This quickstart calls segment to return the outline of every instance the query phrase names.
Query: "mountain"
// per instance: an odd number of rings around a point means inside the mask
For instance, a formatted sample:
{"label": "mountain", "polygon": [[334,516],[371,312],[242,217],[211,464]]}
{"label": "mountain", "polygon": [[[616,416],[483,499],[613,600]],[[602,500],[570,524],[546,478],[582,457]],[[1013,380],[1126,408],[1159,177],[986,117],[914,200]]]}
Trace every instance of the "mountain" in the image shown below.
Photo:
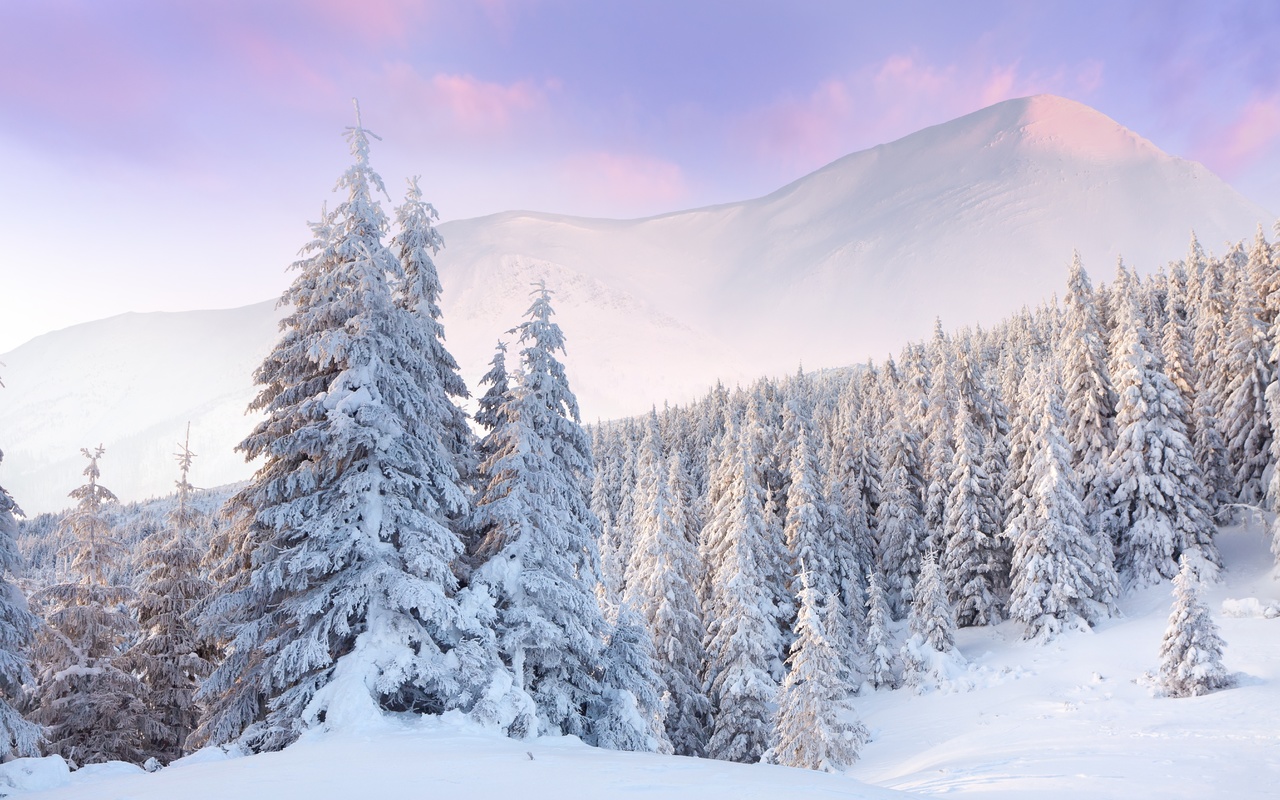
{"label": "mountain", "polygon": [[[995,323],[1022,305],[1043,302],[1062,287],[1074,248],[1098,281],[1110,277],[1117,257],[1144,273],[1184,255],[1191,229],[1210,250],[1252,235],[1256,225],[1274,219],[1199,164],[1172,157],[1094,109],[1060,97],[1038,96],[1009,101],[844,158],[758,199],[622,222],[515,211],[440,226],[448,248],[439,256],[447,341],[473,387],[503,332],[520,321],[532,282],[546,279],[568,339],[567,367],[587,420],[641,412],[662,401],[683,402],[705,391],[717,378],[729,383],[795,370],[844,365],[898,351],[906,341],[927,336],[937,315],[950,327]],[[247,477],[250,471],[230,450],[252,423],[241,415],[253,393],[249,377],[276,334],[273,302],[229,311],[123,315],[46,334],[0,357],[6,389],[0,396],[0,446],[6,450],[0,481],[29,512],[62,507],[81,470],[78,448],[104,442],[103,482],[127,499],[168,492],[172,478],[171,450],[188,418],[193,421],[193,449],[202,454],[192,478],[206,487]]]}

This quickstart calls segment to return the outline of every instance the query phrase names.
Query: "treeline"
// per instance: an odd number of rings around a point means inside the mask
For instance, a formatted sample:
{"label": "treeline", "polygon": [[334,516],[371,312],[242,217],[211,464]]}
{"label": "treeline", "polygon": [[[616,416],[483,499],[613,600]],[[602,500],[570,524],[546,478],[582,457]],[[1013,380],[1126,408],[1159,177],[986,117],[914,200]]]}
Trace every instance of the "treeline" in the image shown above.
{"label": "treeline", "polygon": [[[814,646],[811,629],[827,630],[823,674],[847,687],[930,686],[949,679],[959,665],[951,628],[1017,620],[1031,639],[1089,626],[1113,613],[1122,591],[1175,577],[1183,563],[1195,580],[1212,579],[1221,563],[1214,541],[1216,526],[1257,509],[1274,512],[1280,487],[1276,464],[1280,403],[1275,346],[1280,339],[1280,265],[1260,228],[1251,247],[1236,245],[1222,258],[1209,258],[1193,236],[1188,257],[1143,280],[1120,263],[1112,283],[1094,289],[1077,256],[1071,267],[1064,301],[1026,310],[990,330],[936,331],[930,341],[907,345],[897,357],[851,369],[791,376],[731,390],[719,385],[702,401],[592,428],[596,466],[591,502],[602,527],[603,596],[611,603],[641,610],[656,644],[660,672],[681,714],[668,716],[668,733],[682,752],[753,762],[779,741],[780,716]],[[829,702],[808,714],[806,725],[822,729],[850,716]],[[1192,693],[1185,676],[1197,670],[1167,663],[1169,692]],[[1210,648],[1184,647],[1169,659],[1210,659]],[[1201,690],[1223,684],[1220,664],[1208,673]],[[1171,631],[1171,640],[1200,640],[1194,630]],[[903,637],[893,620],[909,620]]]}

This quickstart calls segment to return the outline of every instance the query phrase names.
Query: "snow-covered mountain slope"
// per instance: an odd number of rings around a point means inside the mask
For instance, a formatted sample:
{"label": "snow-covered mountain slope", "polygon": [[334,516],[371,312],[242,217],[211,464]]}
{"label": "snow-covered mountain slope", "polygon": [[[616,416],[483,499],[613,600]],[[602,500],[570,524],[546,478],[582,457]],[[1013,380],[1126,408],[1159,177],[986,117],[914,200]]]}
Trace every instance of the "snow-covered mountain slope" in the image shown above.
{"label": "snow-covered mountain slope", "polygon": [[[759,376],[880,358],[929,333],[936,315],[950,327],[997,321],[1025,304],[1040,303],[1062,287],[1074,247],[1097,280],[1110,276],[1118,253],[1142,273],[1184,254],[1192,228],[1212,251],[1272,218],[1199,165],[1172,157],[1093,109],[1062,98],[1042,96],[1008,101],[873,149],[852,154],[763,198],[639,220],[617,221],[514,212],[442,225],[447,247],[439,256],[447,340],[471,386],[483,372],[498,338],[522,318],[532,281],[546,279],[568,339],[567,369],[587,420],[638,413],[664,401],[683,402],[702,393],[719,378],[730,384]],[[250,373],[275,336],[276,311],[270,303],[230,311],[120,316],[42,336],[0,357],[0,445],[7,453],[0,480],[29,512],[59,508],[78,480],[80,446],[105,443],[104,482],[129,500],[166,492],[171,485],[169,453],[187,418],[193,419],[193,448],[201,455],[192,478],[205,487],[245,478],[250,470],[229,450],[250,428],[242,413],[252,393]]]}
{"label": "snow-covered mountain slope", "polygon": [[1265,535],[1255,528],[1225,530],[1219,540],[1226,567],[1221,582],[1204,595],[1226,643],[1225,664],[1236,673],[1236,686],[1201,697],[1174,699],[1156,696],[1142,676],[1158,668],[1158,650],[1171,602],[1168,582],[1126,598],[1122,615],[1088,633],[1068,632],[1046,646],[1023,641],[1015,623],[962,631],[958,644],[971,666],[945,690],[917,696],[908,690],[867,691],[853,703],[873,734],[858,763],[844,775],[665,756],[597,751],[565,737],[518,742],[474,730],[457,721],[385,719],[342,735],[317,733],[282,752],[223,760],[217,751],[202,751],[152,775],[120,763],[95,766],[68,776],[55,759],[0,765],[0,790],[12,774],[42,800],[116,797],[335,800],[368,797],[418,797],[428,786],[440,793],[477,798],[697,798],[868,798],[962,796],[976,800],[1027,798],[1235,798],[1249,800],[1274,797],[1280,766],[1274,710],[1280,702],[1280,617],[1262,612],[1280,596]]}

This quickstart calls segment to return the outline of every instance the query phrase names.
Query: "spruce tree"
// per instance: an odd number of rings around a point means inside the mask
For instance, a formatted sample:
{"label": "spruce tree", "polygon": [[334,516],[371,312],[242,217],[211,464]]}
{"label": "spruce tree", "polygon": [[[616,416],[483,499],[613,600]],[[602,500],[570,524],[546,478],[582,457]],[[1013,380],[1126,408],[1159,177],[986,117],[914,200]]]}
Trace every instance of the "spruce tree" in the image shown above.
{"label": "spruce tree", "polygon": [[[513,330],[520,345],[521,368],[502,416],[503,424],[493,432],[494,452],[481,467],[483,490],[475,510],[474,528],[485,532],[479,551],[484,560],[473,575],[472,588],[493,611],[501,657],[536,707],[539,731],[575,735],[593,744],[607,728],[606,743],[644,741],[644,730],[625,737],[616,727],[621,721],[645,719],[615,675],[607,669],[604,647],[614,632],[604,617],[594,591],[601,578],[597,548],[598,522],[590,510],[588,492],[592,474],[590,441],[580,424],[578,406],[557,353],[565,352],[564,334],[552,318],[551,293],[539,283],[524,322]],[[526,732],[532,721],[514,720],[515,732]],[[634,704],[628,713],[616,703]]]}
{"label": "spruce tree", "polygon": [[1111,612],[1117,598],[1118,584],[1112,564],[1111,542],[1089,529],[1064,432],[1067,422],[1057,376],[1052,370],[1041,380],[1040,399],[1042,406],[1039,434],[1030,472],[1033,485],[1026,523],[1018,528],[1013,557],[1010,615],[1026,625],[1026,638],[1049,638],[1064,629],[1084,627]]}
{"label": "spruce tree", "polygon": [[1232,680],[1222,663],[1224,644],[1209,611],[1200,599],[1197,574],[1190,558],[1184,557],[1174,581],[1174,602],[1160,649],[1159,683],[1166,694],[1173,697],[1198,696],[1230,685]]}
{"label": "spruce tree", "polygon": [[954,610],[947,600],[936,553],[931,551],[923,559],[919,578],[908,618],[910,634],[901,651],[904,682],[920,691],[933,687],[947,679],[966,663],[955,647],[955,625]]}
{"label": "spruce tree", "polygon": [[877,513],[877,523],[880,534],[878,560],[887,583],[886,590],[890,605],[897,617],[904,616],[914,596],[914,588],[927,535],[924,522],[923,487],[918,436],[905,422],[902,408],[898,403],[886,439],[886,448],[889,454],[883,487],[882,500]]}
{"label": "spruce tree", "polygon": [[135,597],[128,587],[111,585],[106,578],[107,571],[123,552],[123,546],[114,537],[104,512],[117,498],[100,483],[99,460],[105,452],[101,446],[81,451],[90,462],[84,472],[88,482],[70,493],[78,506],[63,518],[58,535],[69,538],[70,578],[33,593],[31,600],[45,620],[32,651],[32,662],[37,665],[31,720],[45,728],[46,753],[60,755],[75,766],[121,759],[141,765],[148,756],[147,743],[161,731],[143,703],[144,688],[120,654],[138,626],[122,606]]}
{"label": "spruce tree", "polygon": [[1108,366],[1105,335],[1097,298],[1077,253],[1071,266],[1062,336],[1063,348],[1063,381],[1068,422],[1066,437],[1073,449],[1072,463],[1080,481],[1086,516],[1092,531],[1113,534],[1106,518],[1112,507],[1108,477],[1104,465],[1115,446],[1116,396]]}
{"label": "spruce tree", "polygon": [[797,570],[804,563],[812,587],[819,597],[825,597],[838,589],[838,577],[836,573],[834,545],[827,516],[823,514],[821,484],[816,456],[811,445],[809,432],[803,428],[798,431],[789,466],[790,481],[784,531],[792,562]]}
{"label": "spruce tree", "polygon": [[655,655],[652,642],[644,621],[624,603],[612,628],[603,656],[604,671],[609,678],[598,701],[593,723],[595,744],[599,747],[616,750],[670,753],[674,750],[665,733],[665,708],[663,700],[663,680],[655,670]]}
{"label": "spruce tree", "polygon": [[723,483],[703,537],[710,557],[706,680],[715,715],[706,753],[711,758],[749,763],[758,762],[770,743],[777,686],[775,676],[781,644],[771,594],[765,588],[766,561],[769,557],[761,496],[763,492],[755,468],[760,456],[754,436],[739,427],[725,434],[731,444],[725,450],[719,478]]}
{"label": "spruce tree", "polygon": [[300,272],[281,300],[292,309],[281,322],[282,337],[254,375],[262,389],[250,408],[267,416],[238,447],[248,457],[265,459],[255,477],[228,502],[243,575],[231,578],[212,607],[230,624],[229,654],[202,688],[211,708],[194,741],[217,743],[241,736],[254,749],[278,749],[315,724],[337,729],[361,721],[381,708],[427,711],[470,706],[496,673],[474,649],[482,633],[463,620],[453,596],[457,581],[451,568],[464,549],[455,528],[469,508],[461,414],[451,400],[461,387],[452,379],[453,362],[439,345],[440,331],[433,304],[437,286],[427,253],[435,241],[404,233],[399,258],[382,243],[389,224],[374,194],[386,192],[369,162],[369,135],[358,121],[346,134],[355,161],[337,183],[345,201],[313,227],[316,236],[294,267]]}
{"label": "spruce tree", "polygon": [[1261,505],[1265,494],[1264,476],[1270,460],[1271,432],[1266,408],[1265,393],[1272,379],[1269,351],[1271,344],[1261,317],[1261,301],[1246,273],[1236,281],[1236,292],[1229,316],[1223,370],[1227,377],[1222,429],[1224,433],[1233,501],[1248,505]]}
{"label": "spruce tree", "polygon": [[1220,563],[1212,539],[1213,529],[1204,500],[1201,475],[1183,424],[1180,394],[1158,366],[1152,354],[1146,324],[1140,310],[1133,281],[1122,264],[1115,289],[1117,325],[1115,368],[1118,397],[1116,446],[1105,465],[1109,471],[1116,535],[1116,569],[1128,583],[1141,587],[1175,575],[1178,554],[1193,548],[1213,563]]}
{"label": "spruce tree", "polygon": [[801,568],[795,636],[787,663],[788,673],[780,688],[770,760],[781,765],[833,772],[842,771],[857,760],[860,748],[870,738],[867,730],[858,719],[850,701],[853,692],[838,649],[825,634],[824,610],[818,594],[809,582],[808,571]]}
{"label": "spruce tree", "polygon": [[146,688],[145,700],[157,727],[144,746],[155,757],[165,764],[183,755],[186,738],[197,727],[201,710],[194,700],[196,690],[212,669],[209,649],[196,630],[193,612],[212,592],[213,586],[201,573],[201,555],[193,537],[198,523],[190,503],[189,473],[194,456],[189,447],[189,433],[177,455],[180,471],[175,504],[164,525],[143,547],[141,589],[134,604],[142,638],[129,649],[126,660]]}
{"label": "spruce tree", "polygon": [[42,733],[37,725],[25,719],[15,708],[22,697],[23,687],[33,681],[28,654],[38,621],[28,608],[26,597],[14,581],[23,561],[16,544],[17,526],[14,516],[23,513],[9,493],[0,486],[0,758],[34,756],[38,754]]}
{"label": "spruce tree", "polygon": [[652,640],[665,703],[666,736],[677,755],[700,756],[705,745],[710,708],[699,677],[705,655],[703,650],[705,630],[696,588],[700,575],[696,545],[687,538],[680,486],[684,478],[678,453],[664,470],[656,414],[651,413],[639,459],[638,488],[639,493],[637,542],[632,554],[631,579],[622,605],[642,619]]}
{"label": "spruce tree", "polygon": [[890,612],[884,588],[884,581],[880,572],[874,569],[868,573],[867,611],[865,628],[866,643],[865,647],[868,657],[867,678],[875,688],[887,687],[891,689],[897,687],[896,652],[892,645],[892,636],[889,630]]}

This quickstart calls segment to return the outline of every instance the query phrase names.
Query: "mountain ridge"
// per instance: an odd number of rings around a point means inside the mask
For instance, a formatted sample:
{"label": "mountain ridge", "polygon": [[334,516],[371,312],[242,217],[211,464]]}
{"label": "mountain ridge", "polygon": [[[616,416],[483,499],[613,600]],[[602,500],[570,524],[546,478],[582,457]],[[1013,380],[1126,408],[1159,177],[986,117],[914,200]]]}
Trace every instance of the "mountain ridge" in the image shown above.
{"label": "mountain ridge", "polygon": [[[761,197],[626,221],[514,211],[440,225],[447,246],[438,257],[446,339],[471,387],[483,372],[498,338],[519,321],[528,305],[529,283],[547,279],[568,341],[567,368],[587,420],[635,414],[665,401],[685,402],[721,380],[730,384],[768,375],[877,360],[930,333],[937,316],[949,327],[993,323],[1062,289],[1073,249],[1095,276],[1104,277],[1118,256],[1143,273],[1182,256],[1192,227],[1208,247],[1252,236],[1256,224],[1272,219],[1199,164],[1174,157],[1097,111],[1071,100],[1043,95],[1011,100],[847,156]],[[66,492],[79,483],[79,448],[102,441],[108,448],[103,481],[128,500],[166,492],[172,484],[170,454],[187,419],[193,420],[193,449],[202,455],[192,479],[206,486],[244,479],[251,470],[231,450],[253,425],[243,412],[254,393],[251,374],[275,340],[280,312],[270,300],[239,309],[118,316],[41,335],[0,358],[7,387],[0,396],[0,481],[29,512],[63,507]],[[116,464],[129,475],[109,481]]]}

